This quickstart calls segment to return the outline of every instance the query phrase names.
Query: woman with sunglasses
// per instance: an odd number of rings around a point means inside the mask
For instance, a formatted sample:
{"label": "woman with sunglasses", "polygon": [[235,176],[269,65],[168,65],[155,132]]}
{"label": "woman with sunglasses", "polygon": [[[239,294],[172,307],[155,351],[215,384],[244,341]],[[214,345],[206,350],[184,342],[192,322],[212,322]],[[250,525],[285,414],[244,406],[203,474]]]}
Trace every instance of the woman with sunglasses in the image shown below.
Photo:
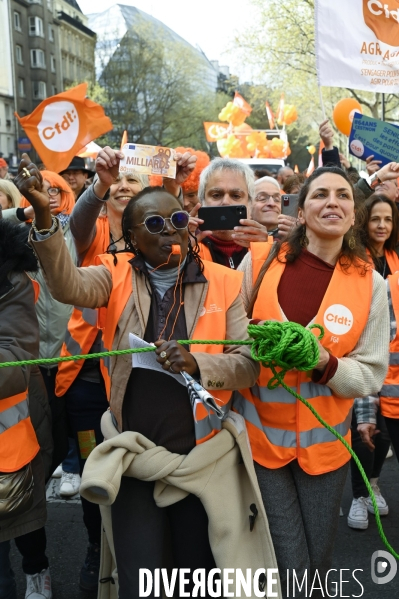
{"label": "woman with sunglasses", "polygon": [[[138,194],[148,183],[148,176],[133,172],[125,176],[119,175],[119,161],[122,155],[107,146],[99,152],[95,163],[96,177],[94,182],[80,197],[73,210],[70,223],[80,266],[95,265],[96,256],[108,252],[114,254],[127,248],[122,233],[122,217],[128,202]],[[59,364],[56,382],[56,395],[65,399],[69,423],[77,444],[80,445],[81,431],[90,431],[92,447],[102,442],[101,417],[108,405],[103,377],[98,359],[67,362]],[[68,324],[67,334],[60,354],[66,356],[76,352],[77,347],[81,354],[98,353],[102,347],[102,333],[97,327],[97,312],[88,308],[82,311],[79,303],[74,309]],[[101,518],[98,506],[82,498],[82,506],[89,542],[86,558],[80,573],[80,586],[84,591],[93,592],[97,590],[101,533]],[[175,195],[179,194],[180,188],[179,184],[188,176],[194,166],[192,157],[188,154],[181,156],[179,153],[176,180],[165,180],[165,187]],[[82,472],[88,453],[84,447],[80,452],[80,471]]]}
{"label": "woman with sunglasses", "polygon": [[[230,400],[230,389],[253,384],[259,370],[245,347],[211,345],[200,348],[194,345],[190,351],[176,342],[177,339],[204,338],[247,339],[247,322],[240,295],[241,274],[214,264],[203,264],[189,239],[188,228],[189,217],[175,197],[158,187],[144,190],[128,203],[123,215],[122,227],[124,239],[130,252],[99,256],[96,267],[76,268],[65,253],[58,224],[49,211],[48,199],[41,191],[40,173],[24,159],[15,182],[35,206],[35,233],[32,238],[39,260],[45,269],[49,284],[59,300],[90,308],[99,308],[99,324],[103,329],[104,348],[119,349],[129,348],[129,333],[134,333],[144,340],[155,343],[157,360],[165,371],[174,374],[183,370],[197,378],[218,397],[222,406]],[[207,515],[200,501],[192,495],[165,509],[156,508],[153,497],[154,484],[123,476],[118,497],[112,509],[112,520],[121,599],[137,595],[139,567],[154,569],[162,564],[163,532],[164,517],[169,521],[175,566],[210,570],[214,565],[207,532]],[[207,429],[201,431],[194,418],[186,388],[174,378],[155,371],[131,367],[131,356],[112,357],[110,364],[101,364],[112,412],[120,431],[136,431],[173,453],[187,454],[200,442],[215,435],[219,431],[207,421]]]}

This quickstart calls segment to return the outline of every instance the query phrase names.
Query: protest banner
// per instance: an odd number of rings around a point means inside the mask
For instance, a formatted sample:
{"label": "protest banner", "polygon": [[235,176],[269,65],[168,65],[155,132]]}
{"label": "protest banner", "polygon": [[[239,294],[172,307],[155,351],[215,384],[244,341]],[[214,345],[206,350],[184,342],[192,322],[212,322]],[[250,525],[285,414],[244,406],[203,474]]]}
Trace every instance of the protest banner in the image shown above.
{"label": "protest banner", "polygon": [[112,123],[100,105],[86,98],[87,84],[83,83],[69,90],[48,98],[39,104],[32,113],[22,118],[16,113],[14,113],[46,167],[50,170],[60,172],[68,166],[75,155],[93,140],[113,129]]}
{"label": "protest banner", "polygon": [[331,86],[351,88],[375,92],[399,93],[399,0],[334,0],[316,0],[315,7],[316,51],[317,72],[319,86]]}
{"label": "protest banner", "polygon": [[375,160],[381,160],[382,166],[390,162],[399,162],[399,127],[395,125],[369,117],[355,112],[353,120],[352,127],[349,139],[349,151],[353,155],[364,160],[372,154]]}
{"label": "protest banner", "polygon": [[209,142],[214,142],[226,136],[229,125],[224,123],[216,122],[204,122],[203,124],[205,129],[206,139]]}

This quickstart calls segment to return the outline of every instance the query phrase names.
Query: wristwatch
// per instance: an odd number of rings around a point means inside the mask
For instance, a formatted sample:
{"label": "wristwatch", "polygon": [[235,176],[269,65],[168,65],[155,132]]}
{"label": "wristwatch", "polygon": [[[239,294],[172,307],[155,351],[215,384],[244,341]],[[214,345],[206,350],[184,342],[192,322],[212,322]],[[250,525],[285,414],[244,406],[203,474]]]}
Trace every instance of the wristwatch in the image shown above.
{"label": "wristwatch", "polygon": [[369,177],[368,178],[367,182],[370,188],[373,190],[380,184],[381,184],[381,181],[378,176],[377,173],[375,173]]}

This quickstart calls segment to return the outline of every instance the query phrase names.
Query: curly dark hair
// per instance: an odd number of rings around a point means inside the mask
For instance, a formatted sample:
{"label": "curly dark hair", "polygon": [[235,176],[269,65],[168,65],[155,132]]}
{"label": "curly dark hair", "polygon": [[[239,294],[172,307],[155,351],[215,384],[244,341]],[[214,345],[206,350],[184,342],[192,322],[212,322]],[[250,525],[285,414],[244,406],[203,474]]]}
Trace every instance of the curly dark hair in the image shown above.
{"label": "curly dark hair", "polygon": [[[348,183],[355,201],[355,209],[356,213],[355,224],[343,237],[342,249],[338,259],[340,265],[344,272],[349,273],[352,267],[359,271],[363,277],[370,268],[360,232],[360,224],[362,220],[363,211],[356,201],[354,188],[352,183],[345,171],[338,167],[333,166],[331,167],[322,167],[315,170],[312,174],[305,182],[299,193],[298,208],[303,208],[308,195],[311,184],[318,178],[325,174],[335,174],[340,176]],[[290,247],[283,259],[281,255],[282,242],[277,240],[273,247],[270,257],[265,262],[262,266],[254,286],[248,310],[248,315],[251,316],[264,275],[268,268],[272,258],[284,262],[294,262],[302,252],[303,248],[301,242],[306,231],[305,225],[298,225],[292,229],[285,243]],[[352,249],[349,245],[349,240],[352,236],[355,241],[355,245]]]}
{"label": "curly dark hair", "polygon": [[[172,198],[178,201],[174,196],[170,194],[162,187],[159,186],[147,187],[142,190],[129,201],[123,213],[122,220],[122,229],[123,239],[125,243],[125,249],[121,252],[130,252],[137,256],[139,252],[132,243],[129,231],[136,222],[135,217],[136,208],[141,200],[151,195],[155,195],[161,193],[164,195],[168,195]],[[199,273],[202,273],[204,269],[203,263],[199,255],[199,247],[196,238],[190,232],[189,234],[187,260],[188,262],[193,261],[197,264]],[[114,262],[116,265],[118,252],[110,246],[107,251],[114,256]],[[193,240],[191,243],[190,236]]]}

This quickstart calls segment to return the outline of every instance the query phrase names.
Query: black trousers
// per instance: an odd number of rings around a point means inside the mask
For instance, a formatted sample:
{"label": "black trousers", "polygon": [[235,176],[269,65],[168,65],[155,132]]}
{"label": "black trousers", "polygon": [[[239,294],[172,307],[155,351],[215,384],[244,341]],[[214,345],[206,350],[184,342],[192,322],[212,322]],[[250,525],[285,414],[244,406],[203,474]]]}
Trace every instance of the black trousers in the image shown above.
{"label": "black trousers", "polygon": [[399,460],[399,419],[385,417],[385,421],[392,444],[394,448],[397,459]]}
{"label": "black trousers", "polygon": [[53,368],[47,368],[39,367],[46,387],[52,418],[53,457],[50,471],[50,475],[66,457],[69,451],[68,434],[68,424],[65,401],[65,397],[57,397],[55,394],[55,379],[58,369],[57,367]]}
{"label": "black trousers", "polygon": [[[78,432],[83,431],[94,431],[96,445],[100,444],[103,440],[103,436],[101,432],[101,417],[108,408],[108,403],[104,384],[85,381],[77,378],[65,394],[66,408],[68,418],[71,432],[75,440],[78,452],[80,468],[80,474],[82,473],[86,460],[82,458],[79,447]],[[83,520],[88,532],[89,542],[100,544],[101,540],[101,518],[99,506],[86,500],[82,496]]]}
{"label": "black trousers", "polygon": [[[190,494],[183,500],[164,508],[157,508],[153,497],[154,483],[123,476],[120,489],[112,508],[112,525],[119,581],[119,599],[135,599],[139,597],[139,568],[146,568],[153,572],[155,568],[165,567],[163,556],[172,554],[173,568],[188,568],[192,571],[198,568],[204,568],[207,572],[216,566],[210,547],[208,535],[208,517],[200,500],[195,496]],[[170,532],[170,551],[167,547],[167,526]],[[184,588],[187,592],[193,587],[188,585]]]}
{"label": "black trousers", "polygon": [[14,539],[19,552],[22,556],[22,569],[25,574],[34,575],[49,567],[48,559],[45,553],[46,549],[46,538],[45,527],[41,528],[21,536]]}
{"label": "black trousers", "polygon": [[[357,430],[357,422],[355,412],[353,409],[351,428],[352,442],[352,448],[359,459],[367,475],[368,479],[379,477],[390,445],[390,439],[386,423],[384,418],[378,409],[377,418],[377,428],[380,432],[374,438],[375,449],[372,453],[362,441],[360,435]],[[351,475],[353,498],[366,497],[370,496],[358,468],[352,457],[351,462]]]}

